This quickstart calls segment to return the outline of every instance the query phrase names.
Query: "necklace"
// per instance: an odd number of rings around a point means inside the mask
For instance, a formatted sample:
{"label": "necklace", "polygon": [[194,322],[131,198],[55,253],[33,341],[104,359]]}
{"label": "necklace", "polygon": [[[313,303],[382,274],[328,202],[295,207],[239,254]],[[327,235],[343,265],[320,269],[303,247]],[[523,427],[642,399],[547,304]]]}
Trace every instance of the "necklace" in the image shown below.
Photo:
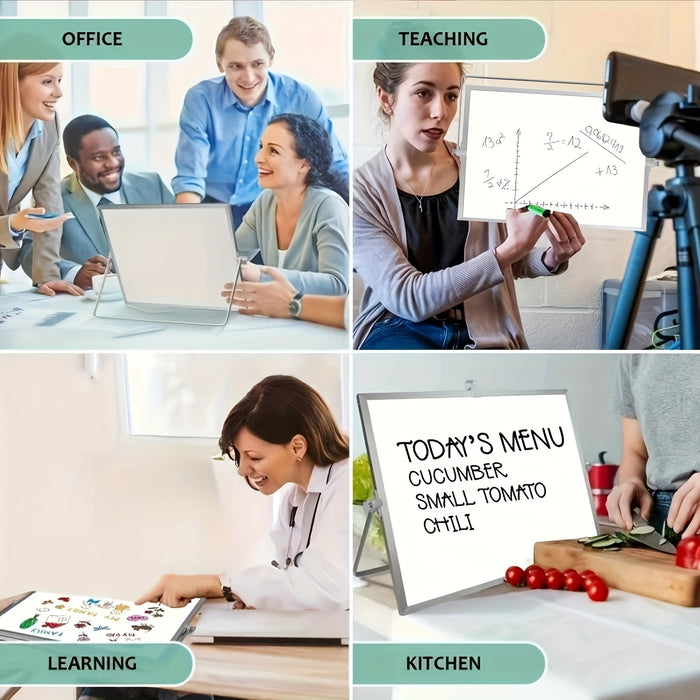
{"label": "necklace", "polygon": [[[428,173],[427,177],[424,184],[423,191],[420,197],[416,194],[408,180],[406,182],[411,194],[414,196],[418,203],[420,214],[423,211],[422,206],[423,199],[427,190],[435,161],[435,157],[433,157]],[[394,176],[396,182],[396,170],[389,156],[388,149],[385,147],[386,156]]]}
{"label": "necklace", "polygon": [[434,164],[436,158],[433,158],[427,177],[424,184],[423,191],[420,197],[416,194],[408,180],[406,182],[411,192],[416,199],[418,203],[420,213],[424,212],[423,211],[422,206],[423,199],[427,190]]}

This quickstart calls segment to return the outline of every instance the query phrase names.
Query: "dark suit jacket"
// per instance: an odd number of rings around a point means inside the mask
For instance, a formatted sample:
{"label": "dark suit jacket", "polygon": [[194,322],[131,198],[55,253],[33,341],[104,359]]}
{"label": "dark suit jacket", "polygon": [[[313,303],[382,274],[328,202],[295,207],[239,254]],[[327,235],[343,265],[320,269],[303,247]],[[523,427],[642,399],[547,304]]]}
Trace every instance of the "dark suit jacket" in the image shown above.
{"label": "dark suit jacket", "polygon": [[[11,199],[8,202],[8,179],[6,174],[0,172],[0,257],[13,269],[18,269],[20,262],[20,246],[12,239],[9,222],[12,215],[19,211],[21,201],[31,192],[33,196],[34,206],[44,207],[47,213],[63,213],[63,206],[60,194],[59,141],[59,123],[55,120],[42,123],[42,132],[32,144],[25,174]],[[33,262],[25,269],[35,284],[60,278],[59,267],[59,252],[61,233],[60,228],[53,231],[37,234]],[[21,246],[32,245],[32,234],[26,232]]]}
{"label": "dark suit jacket", "polygon": [[[76,174],[73,172],[61,181],[61,194],[65,211],[74,213],[75,218],[65,222],[60,247],[61,260],[60,264],[62,277],[77,264],[83,265],[90,257],[98,254],[107,257],[110,249],[97,212],[80,183]],[[174,197],[157,172],[135,173],[125,172],[122,177],[120,192],[123,202],[127,204],[174,204]],[[21,255],[22,266],[26,269],[31,265],[31,250],[29,246],[24,246]]]}

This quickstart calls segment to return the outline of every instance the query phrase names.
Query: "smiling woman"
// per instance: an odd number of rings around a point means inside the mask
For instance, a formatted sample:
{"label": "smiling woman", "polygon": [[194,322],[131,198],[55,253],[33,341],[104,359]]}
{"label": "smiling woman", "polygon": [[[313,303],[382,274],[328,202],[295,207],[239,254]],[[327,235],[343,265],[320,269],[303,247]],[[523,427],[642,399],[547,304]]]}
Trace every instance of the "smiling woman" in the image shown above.
{"label": "smiling woman", "polygon": [[266,496],[280,492],[281,499],[271,536],[276,558],[241,571],[234,568],[222,575],[166,575],[137,602],[157,601],[173,607],[185,606],[193,597],[219,597],[223,594],[237,606],[271,610],[346,610],[349,604],[348,578],[349,548],[348,525],[349,490],[348,483],[348,443],[324,400],[312,387],[292,376],[274,375],[259,382],[232,408],[223,425],[219,442],[221,450],[232,459],[240,475],[255,490]]}
{"label": "smiling woman", "polygon": [[[259,250],[263,265],[277,267],[300,294],[346,295],[349,275],[347,184],[344,178],[331,171],[332,149],[326,133],[316,121],[300,114],[282,114],[271,120],[262,137],[259,151],[254,160],[258,168],[258,182],[265,190],[256,200],[235,233],[239,251]],[[248,282],[269,282],[258,266],[250,263],[243,268],[243,279]]]}
{"label": "smiling woman", "polygon": [[[0,247],[2,258],[12,269],[18,269],[22,244],[31,241],[32,234],[39,234],[34,245],[32,279],[42,293],[52,296],[58,291],[67,291],[76,295],[84,293],[77,286],[60,280],[59,253],[62,223],[72,216],[63,212],[60,191],[59,150],[59,129],[56,120],[56,104],[63,94],[61,84],[63,69],[60,63],[0,63],[0,188],[5,190],[0,200]],[[34,206],[21,209],[21,203],[31,192]]]}
{"label": "smiling woman", "polygon": [[[553,211],[550,217],[537,216],[526,209],[507,209],[505,224],[458,220],[460,190],[459,161],[455,154],[455,145],[444,138],[456,114],[463,68],[459,63],[377,63],[373,75],[382,120],[389,125],[386,147],[356,170],[354,187],[353,264],[366,287],[354,328],[354,347],[365,349],[414,349],[527,348],[515,291],[514,278],[550,275],[564,271],[570,258],[585,242],[576,221],[568,214]],[[551,245],[546,250],[534,248],[538,240],[545,233]]]}

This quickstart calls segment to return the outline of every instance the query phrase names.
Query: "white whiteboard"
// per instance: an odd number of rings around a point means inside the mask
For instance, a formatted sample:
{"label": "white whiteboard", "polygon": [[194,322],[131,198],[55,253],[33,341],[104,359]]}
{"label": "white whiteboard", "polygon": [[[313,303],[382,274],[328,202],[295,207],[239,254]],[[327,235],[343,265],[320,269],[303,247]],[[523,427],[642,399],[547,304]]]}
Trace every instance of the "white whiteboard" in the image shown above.
{"label": "white whiteboard", "polygon": [[648,171],[647,160],[639,148],[639,128],[606,122],[602,115],[602,96],[588,94],[560,93],[468,86],[466,90],[459,150],[461,160],[460,218],[484,221],[504,221],[506,208],[515,208],[533,204],[570,213],[584,226],[639,230],[645,227]]}
{"label": "white whiteboard", "polygon": [[399,614],[411,612],[429,604],[502,581],[506,568],[514,563],[524,567],[532,563],[534,542],[585,536],[597,532],[585,469],[578,449],[564,392],[482,397],[448,394],[358,394],[362,423],[385,528],[387,547]]}

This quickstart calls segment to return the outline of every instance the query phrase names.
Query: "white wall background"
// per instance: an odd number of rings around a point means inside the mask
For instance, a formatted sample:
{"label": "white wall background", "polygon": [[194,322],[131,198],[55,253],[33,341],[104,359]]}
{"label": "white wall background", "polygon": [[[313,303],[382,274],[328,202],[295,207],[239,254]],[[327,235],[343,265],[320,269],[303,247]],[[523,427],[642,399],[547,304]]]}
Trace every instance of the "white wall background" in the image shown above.
{"label": "white wall background", "polygon": [[[468,72],[473,75],[602,83],[606,55],[614,50],[696,69],[696,3],[681,0],[632,2],[628,0],[590,2],[583,0],[554,0],[494,2],[400,1],[383,2],[356,0],[354,10],[355,16],[462,16],[519,16],[536,18],[544,26],[547,34],[547,47],[542,57],[527,63],[496,62],[470,65]],[[566,274],[554,279],[525,280],[518,283],[518,295],[527,337],[532,349],[592,349],[600,347],[602,286],[605,280],[622,278],[634,233],[587,228],[584,232],[587,243]],[[372,64],[356,64],[353,112],[353,138],[354,168],[375,152],[383,142],[376,115],[371,79]],[[675,263],[675,235],[667,221],[650,268],[650,274],[656,274]],[[663,168],[652,170],[652,182],[664,182],[672,173]]]}
{"label": "white wall background", "polygon": [[[230,461],[227,478],[217,486],[209,458],[219,451],[216,439],[165,437],[132,437],[127,432],[121,355],[99,355],[97,376],[92,379],[86,368],[85,355],[75,354],[1,356],[3,400],[0,406],[0,443],[3,457],[0,469],[0,598],[33,588],[131,599],[146,591],[163,573],[219,573],[226,565],[245,564],[265,540],[271,521],[271,501],[252,491],[235,473]],[[262,375],[282,372],[299,376],[313,384],[313,363],[318,356],[214,356],[205,354],[186,356],[201,374],[207,366],[215,377],[220,371],[225,359],[244,387],[238,395],[232,394],[226,412]],[[346,392],[340,380],[344,359],[335,355],[338,380],[328,404],[341,406]],[[194,387],[196,399],[205,405],[212,397]]]}
{"label": "white wall background", "polygon": [[[353,372],[354,393],[463,391],[470,381],[474,395],[506,394],[540,390],[566,390],[573,426],[583,459],[590,463],[597,462],[599,451],[606,451],[606,462],[618,463],[621,453],[620,418],[612,412],[611,403],[617,353],[498,353],[494,352],[452,353],[397,353],[390,356],[385,353],[357,352],[354,357]],[[355,457],[366,451],[356,404],[354,408],[353,440],[351,456]]]}

